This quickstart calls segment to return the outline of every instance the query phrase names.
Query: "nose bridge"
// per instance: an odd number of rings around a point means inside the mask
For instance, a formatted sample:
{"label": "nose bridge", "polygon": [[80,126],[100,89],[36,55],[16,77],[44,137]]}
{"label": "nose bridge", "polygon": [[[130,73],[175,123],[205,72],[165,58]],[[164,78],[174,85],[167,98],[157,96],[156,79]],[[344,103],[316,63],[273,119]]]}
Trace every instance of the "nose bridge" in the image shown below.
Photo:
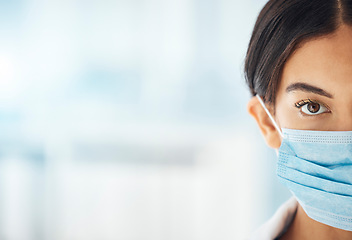
{"label": "nose bridge", "polygon": [[349,109],[350,109],[349,111],[345,111],[345,112],[340,118],[336,127],[336,131],[352,131],[352,105],[350,105]]}

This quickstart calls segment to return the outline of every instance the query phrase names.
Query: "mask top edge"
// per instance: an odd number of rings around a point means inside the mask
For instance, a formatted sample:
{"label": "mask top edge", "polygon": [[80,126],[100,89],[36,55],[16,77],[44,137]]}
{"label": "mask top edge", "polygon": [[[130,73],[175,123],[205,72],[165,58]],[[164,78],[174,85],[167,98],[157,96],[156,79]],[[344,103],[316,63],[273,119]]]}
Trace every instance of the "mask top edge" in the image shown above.
{"label": "mask top edge", "polygon": [[282,131],[285,139],[296,142],[300,142],[325,143],[338,143],[347,144],[352,143],[352,131],[326,131],[308,130],[304,130],[292,129],[282,128]]}

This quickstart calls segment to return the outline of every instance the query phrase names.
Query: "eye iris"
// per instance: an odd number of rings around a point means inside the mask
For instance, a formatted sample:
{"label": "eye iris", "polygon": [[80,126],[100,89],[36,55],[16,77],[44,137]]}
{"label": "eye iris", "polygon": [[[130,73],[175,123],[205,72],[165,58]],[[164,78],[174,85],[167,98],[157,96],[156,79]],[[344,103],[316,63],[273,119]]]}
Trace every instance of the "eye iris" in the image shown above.
{"label": "eye iris", "polygon": [[317,103],[309,103],[307,106],[308,111],[312,113],[315,113],[319,111],[320,109],[320,105]]}

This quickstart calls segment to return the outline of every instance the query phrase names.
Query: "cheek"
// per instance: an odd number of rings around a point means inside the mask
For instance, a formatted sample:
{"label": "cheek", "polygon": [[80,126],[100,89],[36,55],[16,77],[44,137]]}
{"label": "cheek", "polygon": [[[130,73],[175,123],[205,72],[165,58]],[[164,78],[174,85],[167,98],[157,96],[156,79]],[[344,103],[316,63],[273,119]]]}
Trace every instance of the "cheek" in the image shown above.
{"label": "cheek", "polygon": [[288,109],[277,107],[276,112],[275,119],[281,128],[285,128],[296,129],[299,127],[299,123],[296,118],[297,118],[293,112],[294,111],[289,111]]}
{"label": "cheek", "polygon": [[300,110],[297,108],[288,104],[282,104],[277,106],[275,118],[281,128],[297,129],[306,130],[313,129],[311,128],[315,125],[309,126],[309,122],[307,125],[307,121],[305,121],[300,113]]}

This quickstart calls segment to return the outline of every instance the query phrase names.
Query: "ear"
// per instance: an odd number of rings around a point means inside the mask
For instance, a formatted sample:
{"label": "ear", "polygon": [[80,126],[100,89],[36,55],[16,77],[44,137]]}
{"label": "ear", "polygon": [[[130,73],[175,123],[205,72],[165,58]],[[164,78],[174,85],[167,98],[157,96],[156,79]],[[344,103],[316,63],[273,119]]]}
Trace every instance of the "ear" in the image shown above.
{"label": "ear", "polygon": [[[261,131],[268,146],[269,146],[276,149],[280,147],[281,143],[281,137],[279,133],[272,122],[264,109],[257,98],[258,97],[252,97],[250,101],[249,101],[247,105],[247,109],[249,113],[256,121]],[[270,107],[267,109],[271,112],[272,112]]]}

